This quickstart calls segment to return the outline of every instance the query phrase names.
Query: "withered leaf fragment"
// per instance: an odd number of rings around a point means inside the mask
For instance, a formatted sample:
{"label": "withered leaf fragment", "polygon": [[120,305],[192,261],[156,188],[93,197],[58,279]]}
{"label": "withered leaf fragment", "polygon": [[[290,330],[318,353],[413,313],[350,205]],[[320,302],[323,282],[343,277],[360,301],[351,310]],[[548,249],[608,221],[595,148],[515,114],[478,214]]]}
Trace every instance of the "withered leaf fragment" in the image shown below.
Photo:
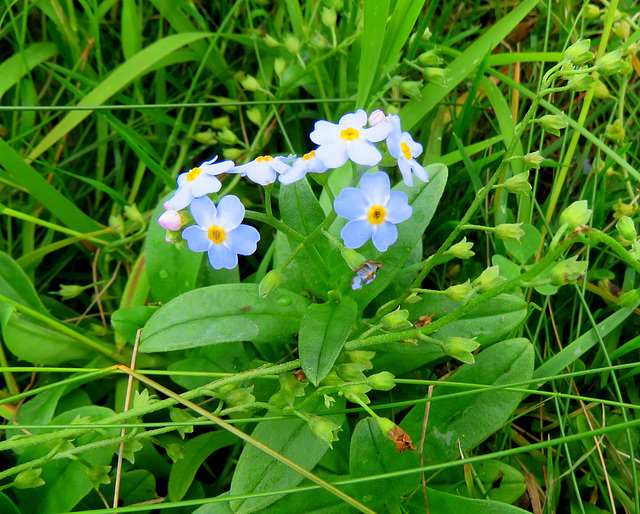
{"label": "withered leaf fragment", "polygon": [[393,441],[396,446],[397,452],[401,453],[405,450],[416,450],[416,446],[413,446],[412,441],[408,434],[403,429],[396,425],[394,429],[390,430],[388,433],[388,438]]}

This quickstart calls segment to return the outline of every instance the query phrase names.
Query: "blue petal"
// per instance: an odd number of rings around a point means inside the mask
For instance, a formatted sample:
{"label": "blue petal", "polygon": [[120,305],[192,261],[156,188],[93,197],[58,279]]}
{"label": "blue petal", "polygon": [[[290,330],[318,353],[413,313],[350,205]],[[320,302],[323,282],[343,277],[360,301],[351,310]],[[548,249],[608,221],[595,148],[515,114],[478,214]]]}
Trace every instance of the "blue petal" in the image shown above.
{"label": "blue petal", "polygon": [[164,210],[174,210],[178,211],[183,209],[188,206],[193,199],[193,195],[190,188],[183,186],[184,187],[179,187],[172,197],[163,204]]}
{"label": "blue petal", "polygon": [[412,159],[408,162],[410,162],[413,173],[423,182],[429,182],[429,179],[428,174],[424,168],[414,159]]}
{"label": "blue petal", "polygon": [[388,137],[392,129],[392,125],[388,122],[382,122],[370,128],[363,129],[362,134],[366,139],[372,142],[380,142]]}
{"label": "blue petal", "polygon": [[273,183],[276,179],[276,173],[271,164],[254,162],[248,164],[245,170],[247,178],[256,183],[263,186]]}
{"label": "blue petal", "polygon": [[220,180],[216,177],[212,175],[208,175],[202,172],[195,180],[191,182],[191,190],[194,197],[197,198],[205,195],[214,193],[218,192],[221,188],[221,184]]}
{"label": "blue petal", "polygon": [[216,175],[229,172],[229,170],[235,166],[234,161],[227,160],[216,163],[217,155],[214,159],[204,162],[200,166],[202,172],[211,175]]}
{"label": "blue petal", "polygon": [[224,243],[227,248],[236,253],[242,255],[251,255],[257,250],[257,244],[260,239],[260,234],[254,227],[247,225],[240,225],[234,230],[227,233],[227,238]]}
{"label": "blue petal", "polygon": [[351,286],[352,290],[358,290],[362,289],[363,285],[362,281],[362,277],[361,277],[357,275],[351,279]]}
{"label": "blue petal", "polygon": [[222,269],[220,268],[232,269],[236,267],[238,263],[237,254],[227,248],[222,244],[212,244],[208,251],[208,256],[211,266],[215,269]]}
{"label": "blue petal", "polygon": [[301,158],[300,158],[285,173],[280,174],[278,178],[281,183],[285,185],[289,185],[296,182],[300,180],[305,176],[307,172],[304,165]]}
{"label": "blue petal", "polygon": [[348,113],[342,116],[339,121],[339,125],[344,128],[350,127],[355,128],[359,130],[367,123],[367,116],[366,112],[362,109],[358,109],[355,113]]}
{"label": "blue petal", "polygon": [[344,141],[340,140],[333,143],[321,145],[316,151],[316,155],[327,168],[335,169],[340,167],[346,163],[348,159],[347,146]]}
{"label": "blue petal", "polygon": [[393,244],[397,239],[398,235],[396,226],[392,223],[386,221],[378,226],[372,238],[373,243],[377,250],[384,253],[392,243]]}
{"label": "blue petal", "polygon": [[235,229],[239,226],[243,219],[245,214],[245,210],[244,206],[238,197],[233,195],[226,195],[221,198],[217,206],[217,216],[214,224],[217,224],[227,232],[229,232]]}
{"label": "blue petal", "polygon": [[413,186],[412,167],[408,161],[402,156],[398,158],[398,167],[401,173],[404,182],[409,187]]}
{"label": "blue petal", "polygon": [[375,166],[380,162],[382,155],[378,149],[371,143],[364,139],[357,139],[349,142],[347,149],[349,158],[354,162],[361,165],[370,166]]}
{"label": "blue petal", "polygon": [[212,201],[208,197],[205,196],[192,200],[190,206],[190,211],[196,223],[201,227],[206,229],[215,224],[215,220],[217,215],[217,211]]}
{"label": "blue petal", "polygon": [[389,198],[390,192],[390,180],[387,174],[383,172],[378,172],[374,174],[365,174],[362,178],[360,184],[360,188],[363,193],[369,200],[369,205],[380,205],[385,206]]}
{"label": "blue petal", "polygon": [[186,241],[189,249],[195,252],[200,252],[207,251],[212,243],[210,239],[207,236],[206,230],[194,225],[193,225],[183,229],[182,236]]}
{"label": "blue petal", "polygon": [[360,247],[370,239],[374,231],[373,227],[367,220],[351,220],[343,228],[341,232],[341,236],[344,242],[345,246],[352,249],[356,249]]}
{"label": "blue petal", "polygon": [[310,140],[319,145],[328,144],[339,138],[339,134],[341,130],[340,126],[336,124],[324,120],[320,120],[315,123],[314,130],[310,134]]}
{"label": "blue petal", "polygon": [[392,191],[386,206],[387,215],[385,220],[394,224],[402,222],[410,218],[412,214],[412,208],[408,203],[407,195],[401,191]]}
{"label": "blue petal", "polygon": [[351,220],[362,218],[366,218],[367,212],[369,207],[369,203],[363,193],[358,189],[351,187],[347,187],[341,191],[340,195],[334,200],[334,209],[337,214],[342,217]]}

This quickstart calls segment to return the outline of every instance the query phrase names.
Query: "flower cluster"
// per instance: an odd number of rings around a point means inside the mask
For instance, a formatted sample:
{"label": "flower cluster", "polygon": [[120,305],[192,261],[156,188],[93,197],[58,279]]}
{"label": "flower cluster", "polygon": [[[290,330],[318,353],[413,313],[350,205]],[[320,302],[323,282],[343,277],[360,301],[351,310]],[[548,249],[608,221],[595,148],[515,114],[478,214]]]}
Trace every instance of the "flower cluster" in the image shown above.
{"label": "flower cluster", "polygon": [[[384,153],[375,144],[385,142],[388,153],[397,160],[399,170],[406,185],[413,186],[413,175],[423,182],[430,181],[427,172],[417,160],[424,148],[407,132],[402,132],[400,117],[377,110],[369,116],[363,109],[343,115],[336,124],[319,119],[308,137],[318,146],[301,157],[264,155],[240,166],[229,160],[217,162],[217,156],[178,176],[176,192],[163,204],[165,211],[158,219],[159,224],[168,230],[167,242],[181,241],[194,252],[207,252],[212,267],[232,269],[237,265],[237,256],[255,253],[260,236],[255,228],[241,223],[246,212],[238,196],[224,195],[216,206],[207,196],[219,192],[222,187],[220,176],[224,174],[238,174],[263,187],[278,181],[285,187],[300,180],[308,173],[322,173],[339,168],[349,161],[364,167],[375,167],[381,162]],[[391,180],[384,171],[362,175],[359,187],[345,187],[334,201],[335,213],[348,220],[340,233],[345,247],[351,249],[361,248],[370,238],[378,251],[385,252],[398,238],[397,224],[407,220],[413,213],[406,194],[400,191],[391,191]],[[195,224],[185,227],[190,216],[179,212],[188,207]]]}

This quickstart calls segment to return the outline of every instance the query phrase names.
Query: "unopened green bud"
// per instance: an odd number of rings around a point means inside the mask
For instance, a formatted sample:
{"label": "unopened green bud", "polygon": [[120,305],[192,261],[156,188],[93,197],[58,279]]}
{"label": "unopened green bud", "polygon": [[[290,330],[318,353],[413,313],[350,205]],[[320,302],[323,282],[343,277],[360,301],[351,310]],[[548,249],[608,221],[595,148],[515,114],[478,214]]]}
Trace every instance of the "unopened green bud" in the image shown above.
{"label": "unopened green bud", "polygon": [[257,107],[254,107],[247,110],[246,114],[249,120],[256,125],[259,126],[262,124],[262,114],[261,110]]}
{"label": "unopened green bud", "polygon": [[576,66],[581,66],[594,58],[594,54],[589,51],[590,47],[590,42],[589,38],[584,40],[580,40],[566,49],[564,53],[564,58]]}
{"label": "unopened green bud", "polygon": [[633,241],[637,238],[637,233],[634,222],[631,218],[627,216],[623,216],[616,222],[616,227],[620,236],[629,241]]}
{"label": "unopened green bud", "polygon": [[251,404],[255,402],[255,397],[251,394],[254,386],[251,386],[247,388],[239,388],[232,391],[228,393],[225,397],[225,401],[229,407],[236,407],[244,405]]}
{"label": "unopened green bud", "polygon": [[347,399],[353,403],[357,403],[360,402],[365,404],[369,404],[370,400],[366,394],[371,390],[370,386],[366,384],[348,384],[350,385],[345,385],[340,388],[341,391]]}
{"label": "unopened green bud", "polygon": [[372,389],[376,390],[387,391],[393,389],[395,386],[395,376],[388,371],[384,371],[367,377],[367,383]]}
{"label": "unopened green bud", "polygon": [[581,200],[573,203],[566,208],[560,215],[560,224],[565,225],[572,231],[580,225],[586,225],[589,221],[592,214],[592,210],[588,209],[588,202],[585,200]]}
{"label": "unopened green bud", "polygon": [[584,9],[583,14],[584,18],[589,19],[596,19],[600,16],[601,12],[601,9],[597,6],[593,4],[588,4]]}
{"label": "unopened green bud", "polygon": [[251,75],[247,75],[242,81],[241,79],[241,84],[244,89],[248,91],[254,92],[261,91],[262,89],[259,83],[255,77]]}
{"label": "unopened green bud", "polygon": [[332,443],[338,440],[337,432],[342,430],[340,426],[326,417],[322,417],[314,414],[305,414],[306,421],[308,422],[309,426],[314,433],[328,444],[332,449]]}
{"label": "unopened green bud", "polygon": [[628,40],[630,33],[630,27],[629,23],[625,20],[620,20],[612,26],[612,30],[615,35],[624,40]]}
{"label": "unopened green bud", "polygon": [[295,36],[291,34],[287,34],[284,39],[284,42],[287,49],[291,54],[296,55],[300,52],[301,46],[300,41]]}
{"label": "unopened green bud", "polygon": [[63,300],[68,300],[76,297],[80,295],[88,287],[84,287],[77,285],[72,285],[60,284],[60,289],[56,294],[62,297]]}
{"label": "unopened green bud", "polygon": [[587,261],[577,261],[577,256],[565,260],[555,265],[551,270],[549,275],[551,279],[551,284],[559,287],[568,284],[574,283],[582,279],[587,269],[588,265]]}
{"label": "unopened green bud", "polygon": [[124,218],[120,215],[110,215],[108,219],[109,228],[113,228],[115,232],[122,236],[124,235]]}
{"label": "unopened green bud", "polygon": [[259,294],[264,298],[265,298],[274,292],[279,286],[283,280],[284,276],[281,271],[277,270],[270,270],[261,281],[259,285]]}
{"label": "unopened green bud", "polygon": [[444,69],[436,67],[428,67],[423,70],[423,75],[427,81],[436,85],[441,86],[446,86],[446,74]]}
{"label": "unopened green bud", "polygon": [[187,433],[193,433],[194,429],[193,424],[186,424],[194,421],[194,417],[190,413],[185,410],[173,407],[170,407],[169,412],[171,421],[180,424],[176,426],[176,427],[182,439],[184,439]]}
{"label": "unopened green bud", "polygon": [[298,380],[294,374],[290,373],[286,373],[279,375],[280,390],[277,392],[270,398],[268,403],[280,408],[293,405],[296,397],[304,396],[304,385]]}
{"label": "unopened green bud", "polygon": [[364,382],[366,378],[363,372],[366,368],[365,364],[355,363],[344,363],[346,364],[341,364],[335,367],[335,370],[338,376],[343,380],[347,382]]}
{"label": "unopened green bud", "polygon": [[224,158],[230,160],[235,161],[239,159],[240,159],[240,157],[246,153],[246,150],[241,149],[237,148],[225,148],[222,153]]}
{"label": "unopened green bud", "polygon": [[631,217],[636,213],[637,207],[631,204],[623,203],[621,199],[618,199],[616,203],[612,206],[613,212],[613,217],[617,219],[623,216],[627,216]]}
{"label": "unopened green bud", "polygon": [[229,105],[236,101],[231,99],[231,98],[219,96],[214,95],[213,98],[215,101],[221,104],[220,106],[225,112],[234,113],[239,109],[236,105]]}
{"label": "unopened green bud", "polygon": [[[539,150],[534,151],[536,152],[531,152],[525,155],[524,158],[525,165],[531,168],[538,169],[540,168],[540,164],[546,159],[541,155]],[[527,177],[528,179],[528,174]]]}
{"label": "unopened green bud", "polygon": [[339,377],[335,370],[333,370],[327,374],[323,380],[322,378],[321,385],[324,386],[329,386],[334,387],[339,385],[344,384],[344,380]]}
{"label": "unopened green bud", "polygon": [[637,240],[634,240],[629,251],[629,253],[634,259],[639,260],[640,260],[640,240],[636,239]]}
{"label": "unopened green bud", "polygon": [[321,21],[326,27],[331,29],[335,28],[337,20],[337,14],[335,10],[331,8],[323,7],[321,14]]}
{"label": "unopened green bud", "polygon": [[408,321],[409,311],[404,309],[402,310],[398,309],[387,314],[381,319],[381,325],[386,329],[390,330],[394,330],[406,328],[412,328],[412,324]]}
{"label": "unopened green bud", "polygon": [[568,81],[567,86],[575,91],[586,91],[592,87],[596,80],[594,77],[588,74],[580,74],[578,75],[572,75],[568,77]]}
{"label": "unopened green bud", "polygon": [[470,249],[473,247],[473,243],[466,241],[466,235],[462,240],[449,248],[445,253],[452,255],[454,257],[462,259],[467,259],[474,256],[476,254]]}
{"label": "unopened green bud", "polygon": [[144,218],[137,207],[135,203],[131,205],[124,206],[123,210],[126,217],[130,220],[134,222],[144,222]]}
{"label": "unopened green bud", "polygon": [[225,127],[218,134],[218,138],[221,144],[228,146],[232,146],[236,144],[239,140],[237,136],[230,129]]}
{"label": "unopened green bud", "polygon": [[183,449],[184,451],[184,445],[175,443],[170,443],[172,444],[167,444],[164,448],[168,455],[171,459],[173,463],[175,463],[184,458]]}
{"label": "unopened green bud", "polygon": [[499,275],[499,266],[495,265],[497,266],[492,266],[484,270],[479,277],[474,280],[473,285],[476,289],[483,291],[487,291],[494,288],[498,286],[507,280],[507,279]]}
{"label": "unopened green bud", "polygon": [[472,352],[478,349],[480,345],[475,339],[471,339],[460,337],[450,337],[445,340],[443,346],[444,351],[450,356],[466,364],[474,364],[475,360]]}
{"label": "unopened green bud", "polygon": [[263,35],[263,40],[268,47],[273,48],[280,46],[280,42],[268,34]]}
{"label": "unopened green bud", "polygon": [[230,125],[230,120],[229,116],[224,116],[218,117],[213,119],[209,124],[213,129],[220,130],[224,128],[228,128]]}
{"label": "unopened green bud", "polygon": [[45,482],[40,476],[42,472],[42,468],[38,468],[24,471],[17,474],[12,485],[19,489],[26,489],[35,488],[45,484]]}
{"label": "unopened green bud", "polygon": [[217,141],[215,137],[215,132],[212,130],[207,130],[207,131],[196,133],[193,137],[194,140],[200,144],[207,145],[214,145]]}
{"label": "unopened green bud", "polygon": [[444,292],[447,297],[455,301],[463,302],[467,299],[472,295],[474,290],[471,285],[469,280],[461,284],[451,286]]}
{"label": "unopened green bud", "polygon": [[95,488],[101,484],[109,484],[111,480],[108,474],[111,470],[111,466],[89,465],[87,469],[87,474],[90,480]]}
{"label": "unopened green bud", "polygon": [[421,37],[421,41],[425,42],[429,40],[432,36],[432,34],[431,30],[427,27],[424,31]]}
{"label": "unopened green bud", "polygon": [[275,59],[274,64],[274,70],[277,75],[281,78],[287,67],[287,63],[283,58],[279,57]]}
{"label": "unopened green bud", "polygon": [[[506,180],[503,184],[504,188],[511,193],[516,194],[528,194],[532,188],[530,183],[528,179],[529,175],[529,170],[518,174]],[[525,156],[525,161],[526,163],[527,156]]]}
{"label": "unopened green bud", "polygon": [[606,85],[601,80],[597,79],[594,84],[594,93],[593,93],[596,98],[603,99],[607,99],[610,97],[610,93]]}
{"label": "unopened green bud", "polygon": [[634,307],[640,300],[640,292],[636,289],[622,293],[620,296],[617,303],[619,307],[624,308]]}
{"label": "unopened green bud", "polygon": [[622,59],[623,51],[621,48],[606,54],[596,61],[596,70],[603,75],[607,76],[627,70],[628,66]]}
{"label": "unopened green bud", "polygon": [[418,57],[418,63],[422,66],[438,66],[442,64],[442,60],[437,51],[432,49],[422,53]]}
{"label": "unopened green bud", "polygon": [[614,141],[620,141],[626,138],[626,133],[624,128],[619,120],[616,120],[613,124],[607,125],[605,131],[605,136],[610,139]]}
{"label": "unopened green bud", "polygon": [[538,122],[542,129],[551,134],[558,136],[560,136],[560,130],[565,128],[568,126],[568,122],[564,119],[563,115],[546,115],[539,118]]}
{"label": "unopened green bud", "polygon": [[352,351],[346,351],[340,354],[340,359],[344,362],[351,363],[355,363],[363,365],[363,369],[368,370],[373,368],[373,365],[371,361],[374,357],[376,352],[372,351],[358,350]]}
{"label": "unopened green bud", "polygon": [[512,224],[506,224],[501,224],[495,227],[494,234],[500,239],[505,241],[512,242],[520,244],[520,238],[525,235],[524,231],[521,227],[522,223]]}
{"label": "unopened green bud", "polygon": [[355,271],[359,269],[366,264],[366,258],[356,251],[345,247],[341,248],[341,255],[351,270]]}
{"label": "unopened green bud", "polygon": [[393,431],[396,427],[396,424],[388,418],[380,417],[376,418],[376,419],[381,430],[385,437],[389,437],[389,433]]}
{"label": "unopened green bud", "polygon": [[418,81],[403,80],[399,85],[399,89],[402,94],[411,98],[415,100],[420,100],[422,96],[421,92],[422,82]]}

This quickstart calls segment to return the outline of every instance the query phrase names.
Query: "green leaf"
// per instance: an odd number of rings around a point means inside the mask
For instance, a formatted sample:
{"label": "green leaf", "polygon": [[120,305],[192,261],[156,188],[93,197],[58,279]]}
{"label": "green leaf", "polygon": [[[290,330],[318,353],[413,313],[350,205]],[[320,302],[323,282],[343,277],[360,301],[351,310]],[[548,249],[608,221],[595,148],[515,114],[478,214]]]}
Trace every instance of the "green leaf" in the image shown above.
{"label": "green leaf", "polygon": [[46,42],[39,42],[26,47],[23,51],[19,52],[4,60],[0,66],[0,97],[1,99],[5,92],[18,82],[24,76],[40,64],[58,54],[58,49],[54,43]]}
{"label": "green leaf", "polygon": [[[119,497],[121,506],[128,506],[145,502],[149,502],[157,497],[156,490],[156,479],[153,473],[147,470],[139,469],[126,472],[122,474]],[[113,498],[114,494],[114,482],[100,488],[106,498]]]}
{"label": "green leaf", "polygon": [[365,0],[363,8],[364,12],[364,25],[362,39],[362,47],[359,65],[358,87],[357,92],[356,107],[364,107],[369,96],[373,82],[377,77],[377,72],[382,51],[383,45],[380,44],[385,36],[390,0]]}
{"label": "green leaf", "polygon": [[[327,444],[314,434],[306,421],[296,418],[277,420],[269,420],[267,416],[263,421],[259,422],[251,436],[306,469],[312,470],[329,448]],[[304,478],[294,470],[251,445],[246,445],[240,457],[231,484],[230,495],[254,494],[296,487]],[[231,501],[231,509],[238,514],[247,514],[261,511],[285,495],[281,494]],[[341,425],[345,419],[345,415],[332,415],[327,418]]]}
{"label": "green leaf", "polygon": [[265,299],[258,294],[258,284],[221,284],[188,292],[172,300],[156,312],[146,325],[142,333],[140,351],[145,352],[169,351],[213,344],[240,341],[251,341],[261,343],[284,344],[292,341],[292,336],[298,332],[302,314],[309,300],[285,290],[280,290]]}
{"label": "green leaf", "polygon": [[235,436],[229,432],[220,430],[203,434],[188,441],[183,450],[183,458],[174,464],[171,469],[168,487],[168,497],[170,501],[179,501],[184,497],[192,483],[198,470],[204,461],[214,452],[222,448],[233,445],[237,440]]}
{"label": "green leaf", "polygon": [[20,512],[14,503],[4,493],[0,492],[0,511],[4,514],[20,514]]}
{"label": "green leaf", "polygon": [[[448,386],[435,387],[428,423],[424,454],[430,463],[434,464],[458,457],[461,452],[469,452],[507,422],[524,396],[524,393],[489,389],[474,392],[462,384],[458,387]],[[534,362],[534,350],[527,339],[511,339],[493,345],[476,355],[476,363],[472,365],[463,365],[448,378],[447,383],[481,384],[499,386],[528,380],[532,377]],[[420,438],[424,416],[424,405],[418,405],[411,410],[401,422],[401,426],[415,440]],[[454,397],[447,396],[464,391],[470,393]]]}
{"label": "green leaf", "polygon": [[115,331],[119,334],[129,343],[133,345],[135,342],[137,331],[142,328],[155,312],[158,310],[157,307],[147,306],[133,306],[118,309],[114,311],[111,317],[111,323]]}
{"label": "green leaf", "polygon": [[[527,309],[526,302],[519,296],[502,294],[498,296],[438,330],[432,337],[443,341],[449,337],[458,337],[475,338],[483,346],[487,346],[506,337],[525,320]],[[374,362],[376,369],[386,369],[397,375],[419,368],[430,362],[445,356],[444,352],[436,345],[420,341],[415,344],[388,344],[377,347]],[[435,313],[435,320],[459,308],[460,303],[438,294],[423,294],[421,302],[402,306],[410,311],[409,319],[415,321],[421,316],[428,316]]]}
{"label": "green leaf", "polygon": [[329,302],[322,304],[311,304],[303,314],[300,327],[299,340],[299,352],[302,368],[307,377],[316,385],[328,374],[340,353],[347,338],[356,321],[358,310],[358,305],[354,300],[345,296],[340,303]]}
{"label": "green leaf", "polygon": [[26,306],[47,315],[47,311],[42,303],[33,285],[21,267],[9,255],[4,252],[0,251],[0,294],[18,303]]}
{"label": "green leaf", "polygon": [[[366,418],[357,424],[351,439],[350,454],[350,473],[353,478],[370,476],[420,467],[417,452],[418,451],[406,450],[401,453],[397,452],[396,445],[383,432],[374,418]],[[394,498],[399,498],[419,485],[420,475],[416,473],[388,479],[357,483],[356,487],[359,498],[365,503],[377,505]]]}
{"label": "green leaf", "polygon": [[520,244],[512,242],[506,242],[504,243],[507,250],[519,263],[524,264],[532,257],[535,255],[540,245],[541,239],[541,234],[535,226],[526,223],[521,226],[525,234],[520,238]]}
{"label": "green leaf", "polygon": [[[490,500],[470,499],[443,492],[427,487],[427,494],[430,511],[434,513],[462,513],[485,514],[527,514],[528,512],[512,505]],[[425,503],[423,494],[419,491],[410,498],[410,501],[406,505],[408,512],[425,512]]]}

